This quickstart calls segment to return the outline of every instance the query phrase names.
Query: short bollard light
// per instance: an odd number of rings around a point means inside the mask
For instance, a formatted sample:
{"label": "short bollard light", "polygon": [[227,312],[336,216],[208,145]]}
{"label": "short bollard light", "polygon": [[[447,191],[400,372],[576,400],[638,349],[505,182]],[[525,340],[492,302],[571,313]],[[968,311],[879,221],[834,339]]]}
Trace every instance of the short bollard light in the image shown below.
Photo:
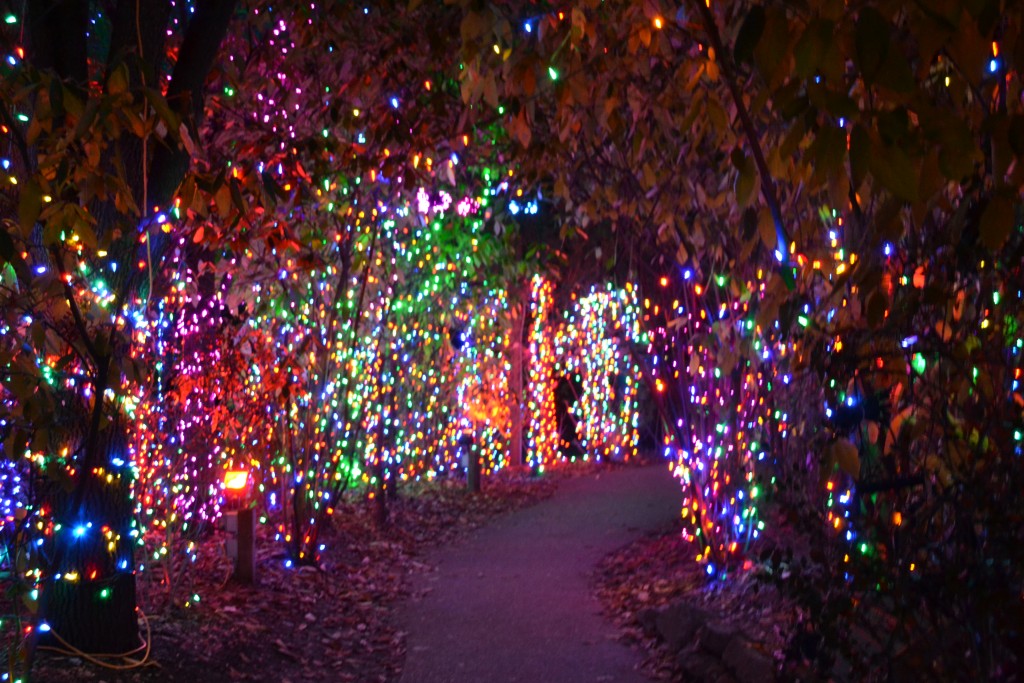
{"label": "short bollard light", "polygon": [[229,470],[225,472],[224,481],[224,489],[229,500],[247,497],[249,485],[249,476],[247,471],[243,470]]}
{"label": "short bollard light", "polygon": [[255,582],[255,517],[253,508],[249,505],[250,495],[249,472],[242,470],[227,470],[224,477],[223,487],[227,504],[224,516],[224,527],[228,534],[226,545],[227,554],[234,560],[234,570],[233,577],[240,582],[250,584]]}

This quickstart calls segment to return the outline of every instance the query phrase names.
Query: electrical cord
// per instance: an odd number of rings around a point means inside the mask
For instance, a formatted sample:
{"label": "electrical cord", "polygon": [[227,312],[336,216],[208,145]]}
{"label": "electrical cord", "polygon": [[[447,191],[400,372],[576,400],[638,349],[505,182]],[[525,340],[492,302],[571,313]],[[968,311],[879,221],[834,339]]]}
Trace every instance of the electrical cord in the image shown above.
{"label": "electrical cord", "polygon": [[[158,666],[155,662],[149,661],[151,650],[151,630],[149,621],[144,612],[139,608],[139,613],[145,626],[146,636],[139,647],[124,653],[114,654],[98,654],[85,652],[75,647],[66,641],[55,631],[51,628],[49,632],[63,647],[49,646],[39,646],[38,649],[53,652],[61,655],[77,657],[103,668],[118,671],[124,671],[136,669],[148,666]],[[144,653],[141,659],[133,659],[133,656],[140,652]],[[122,660],[127,663],[113,663],[105,660]]]}

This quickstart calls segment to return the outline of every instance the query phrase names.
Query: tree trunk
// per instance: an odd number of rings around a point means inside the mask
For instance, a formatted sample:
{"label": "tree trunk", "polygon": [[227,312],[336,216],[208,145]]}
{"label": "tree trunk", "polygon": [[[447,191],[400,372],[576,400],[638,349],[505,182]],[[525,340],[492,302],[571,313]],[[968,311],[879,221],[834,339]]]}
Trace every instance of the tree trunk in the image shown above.
{"label": "tree trunk", "polygon": [[[105,464],[90,471],[71,492],[62,488],[58,482],[46,481],[47,493],[43,498],[53,505],[53,520],[62,526],[53,536],[53,563],[42,587],[40,601],[40,622],[49,626],[40,630],[40,644],[61,645],[55,635],[75,648],[92,653],[129,653],[140,646],[136,609],[136,582],[134,562],[135,530],[130,493],[131,472]],[[108,443],[95,449],[101,453],[117,453],[126,440],[118,424],[113,424],[105,434]]]}
{"label": "tree trunk", "polygon": [[510,353],[510,367],[509,390],[511,434],[510,433],[508,467],[516,467],[524,463],[523,450],[523,434],[524,430],[523,419],[523,333],[525,318],[525,305],[520,303],[514,303],[514,316],[512,322]]}
{"label": "tree trunk", "polygon": [[385,476],[385,469],[382,462],[378,461],[373,467],[374,475],[376,479],[373,494],[373,508],[372,506],[374,524],[377,529],[382,529],[386,527],[388,520],[388,510],[386,496],[384,474]]}
{"label": "tree trunk", "polygon": [[[45,491],[41,498],[53,522],[41,584],[36,642],[69,644],[85,652],[130,653],[139,647],[133,550],[140,532],[134,523],[127,433],[116,404],[103,400],[111,372],[119,372],[129,351],[130,342],[108,332],[103,322],[91,331],[83,320],[69,287],[68,299],[82,343],[97,368],[93,384],[94,403],[80,455],[66,464],[77,472],[70,489],[56,476],[42,476]],[[32,66],[49,72],[74,89],[88,93],[87,33],[91,28],[88,0],[35,0],[24,5]],[[118,230],[148,217],[154,204],[166,208],[190,163],[190,154],[182,145],[156,145],[149,151],[140,139],[120,147],[125,140],[110,140],[105,165],[116,156],[125,169],[131,193],[137,204],[145,196],[140,216],[123,214],[112,199],[93,207],[97,235],[102,241]],[[204,84],[234,11],[236,0],[198,0],[184,37],[167,92],[168,105],[196,130],[202,114]],[[106,69],[134,52],[142,62],[150,61],[154,76],[163,48],[169,5],[122,0],[111,9],[115,27]],[[129,301],[140,289],[142,276],[136,268],[124,268],[110,282],[120,301]],[[131,262],[138,245],[135,234],[114,239],[109,252],[116,262]],[[159,231],[152,243],[150,267],[160,262],[162,244],[168,242]],[[141,80],[142,68],[130,60],[133,75]],[[52,245],[57,266],[62,257],[56,245]],[[135,81],[136,97],[144,97]],[[138,15],[147,4],[145,17]]]}

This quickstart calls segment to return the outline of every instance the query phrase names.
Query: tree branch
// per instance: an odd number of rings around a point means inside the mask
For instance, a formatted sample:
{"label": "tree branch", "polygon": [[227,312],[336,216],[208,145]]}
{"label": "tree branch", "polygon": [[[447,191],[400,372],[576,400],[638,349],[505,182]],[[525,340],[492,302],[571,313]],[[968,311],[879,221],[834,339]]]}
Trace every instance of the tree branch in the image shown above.
{"label": "tree branch", "polygon": [[693,0],[692,4],[697,7],[705,26],[705,31],[721,65],[722,75],[737,108],[737,114],[748,142],[761,179],[761,191],[772,217],[776,229],[777,247],[776,257],[784,264],[788,261],[788,246],[789,240],[785,230],[781,209],[775,185],[769,170],[752,120],[747,110],[735,78],[735,73],[729,61],[713,15],[703,0]]}
{"label": "tree branch", "polygon": [[[196,130],[202,118],[205,82],[226,32],[237,0],[199,0],[196,11],[188,26],[168,87],[166,97],[170,108],[185,121],[190,121],[192,130]],[[151,167],[149,181],[149,205],[166,206],[188,168],[191,159],[187,150],[181,145],[158,146]],[[149,212],[150,207],[143,207],[144,216]]]}
{"label": "tree branch", "polygon": [[69,282],[66,269],[57,246],[51,244],[50,253],[58,271],[68,305],[71,310],[75,324],[84,344],[94,363],[99,362],[99,355],[86,327],[84,319],[75,299],[73,290]]}

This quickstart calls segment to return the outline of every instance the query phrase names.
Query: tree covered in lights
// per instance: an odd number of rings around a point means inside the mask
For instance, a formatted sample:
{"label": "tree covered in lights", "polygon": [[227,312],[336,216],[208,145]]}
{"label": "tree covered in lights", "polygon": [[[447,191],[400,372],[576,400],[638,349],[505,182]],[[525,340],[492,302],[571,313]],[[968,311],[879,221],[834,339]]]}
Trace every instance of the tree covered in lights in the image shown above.
{"label": "tree covered in lights", "polygon": [[[0,91],[4,122],[5,204],[0,242],[3,276],[0,304],[4,312],[0,427],[6,459],[20,472],[26,486],[13,489],[15,513],[5,519],[5,538],[14,551],[7,556],[18,587],[36,615],[5,624],[33,636],[54,631],[75,644],[99,651],[129,651],[137,646],[134,549],[140,539],[130,494],[134,473],[126,437],[148,369],[133,359],[133,345],[149,332],[148,304],[167,242],[163,229],[175,192],[189,168],[204,101],[203,87],[234,9],[234,2],[156,3],[139,12],[139,3],[38,2],[7,15],[4,32],[4,74]],[[18,539],[32,539],[31,545],[18,545]]]}
{"label": "tree covered in lights", "polygon": [[[382,5],[246,2],[219,58],[214,55],[235,3],[162,2],[136,17],[137,3],[51,2],[28,3],[5,23],[5,73],[0,86],[5,182],[0,243],[0,415],[3,534],[22,595],[40,591],[38,626],[85,640],[95,618],[119,624],[105,651],[134,647],[133,551],[145,529],[160,533],[143,562],[186,561],[202,528],[219,513],[219,472],[228,466],[250,469],[257,497],[295,562],[316,562],[320,530],[344,489],[362,483],[380,498],[401,477],[438,476],[461,466],[455,446],[462,429],[475,429],[488,467],[518,463],[520,432],[536,467],[559,459],[556,388],[566,374],[587,388],[573,409],[577,440],[596,457],[634,448],[637,433],[628,409],[642,380],[664,422],[664,449],[680,478],[684,522],[698,561],[717,579],[745,566],[771,518],[763,500],[791,510],[814,550],[802,602],[821,622],[810,625],[865,670],[882,665],[854,653],[839,629],[858,620],[874,633],[874,607],[904,616],[892,640],[874,644],[880,661],[901,642],[940,676],[996,675],[1019,643],[1021,435],[1020,353],[1022,128],[1020,7],[1000,0],[940,5],[814,0],[799,6],[757,2],[611,3],[581,0],[552,9],[525,2]],[[508,213],[526,213],[539,195],[559,214],[564,249],[604,268],[622,289],[573,287],[569,303],[526,260]]]}
{"label": "tree covered in lights", "polygon": [[[688,506],[688,532],[699,536],[698,557],[718,577],[731,548],[742,549],[759,501],[771,497],[792,509],[821,511],[799,516],[816,548],[817,583],[801,597],[821,620],[811,626],[861,667],[878,666],[899,639],[941,675],[996,675],[1019,647],[1019,633],[1001,628],[1021,616],[1011,595],[1021,587],[1017,490],[1021,484],[1019,358],[1021,124],[1021,11],[1015,3],[841,3],[822,0],[799,5],[692,1],[676,6],[655,2],[620,5],[581,1],[544,12],[527,3],[464,7],[464,93],[471,103],[496,89],[524,176],[545,187],[586,234],[628,234],[656,341],[647,377],[665,405],[669,452],[677,459]],[[916,617],[900,624],[896,637],[859,650],[839,633],[852,620],[870,625],[872,604]],[[933,640],[929,629],[954,635]]]}

